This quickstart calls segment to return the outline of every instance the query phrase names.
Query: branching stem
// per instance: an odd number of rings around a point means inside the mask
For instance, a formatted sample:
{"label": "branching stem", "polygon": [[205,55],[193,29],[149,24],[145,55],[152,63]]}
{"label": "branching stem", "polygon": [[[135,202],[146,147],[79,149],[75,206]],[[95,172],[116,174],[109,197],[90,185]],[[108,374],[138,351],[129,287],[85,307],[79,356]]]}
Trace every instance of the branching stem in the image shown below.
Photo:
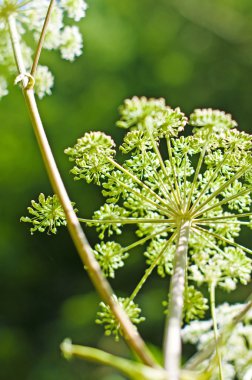
{"label": "branching stem", "polygon": [[250,213],[232,214],[220,216],[218,216],[210,218],[202,218],[194,219],[195,222],[209,222],[221,220],[225,220],[235,218],[241,218],[250,217],[252,216],[252,212]]}
{"label": "branching stem", "polygon": [[213,182],[218,174],[221,168],[232,153],[233,151],[233,146],[232,149],[225,154],[223,159],[217,166],[214,171],[214,172],[201,191],[199,195],[195,201],[191,208],[191,213],[193,213],[196,207],[200,201],[202,197],[208,190],[210,186]]}
{"label": "branching stem", "polygon": [[[94,256],[91,248],[81,227],[77,217],[74,211],[59,172],[44,130],[36,102],[33,89],[26,86],[23,80],[23,93],[36,137],[39,145],[44,162],[51,184],[61,203],[66,216],[68,228],[73,241],[76,247],[83,264],[87,267],[89,275],[97,291],[101,297],[109,306],[112,312],[120,324],[125,337],[130,347],[134,350],[144,363],[150,366],[157,366],[147,347],[125,312],[114,299],[112,290],[108,282],[103,275],[100,267]],[[13,50],[19,74],[24,74],[25,70],[20,45],[19,37],[14,16],[10,16],[8,20]]]}
{"label": "branching stem", "polygon": [[223,242],[241,249],[242,250],[250,254],[252,254],[252,250],[249,249],[231,240],[221,236],[204,228],[197,226],[195,226],[195,228],[202,232],[214,237],[219,240],[223,241]]}
{"label": "branching stem", "polygon": [[248,169],[249,171],[250,166],[245,166],[238,170],[235,175],[234,175],[226,182],[222,185],[209,196],[201,205],[197,207],[195,211],[192,215],[194,216],[192,217],[196,217],[204,213],[206,210],[203,209],[205,205],[207,205],[211,200],[217,196],[225,189],[237,179],[239,179]]}
{"label": "branching stem", "polygon": [[55,5],[56,0],[51,0],[48,8],[45,20],[43,26],[38,43],[34,58],[33,64],[31,70],[31,75],[34,77],[36,73],[37,68],[41,53],[42,50],[45,37],[49,22],[51,14],[52,14],[54,3]]}
{"label": "branching stem", "polygon": [[78,218],[80,222],[90,223],[97,224],[124,224],[137,224],[141,223],[160,224],[174,224],[176,220],[172,219],[165,219],[139,218],[125,218],[121,217],[123,218],[114,219],[108,220],[110,219],[88,219]]}
{"label": "branching stem", "polygon": [[[172,152],[170,138],[168,138],[166,139],[167,143],[167,147],[168,151],[169,159],[171,166],[174,182],[176,190],[178,201],[178,206],[181,200],[180,192],[177,179],[177,175],[176,166],[174,165]],[[172,188],[173,190],[173,187]]]}
{"label": "branching stem", "polygon": [[[156,193],[148,187],[145,183],[140,180],[134,175],[129,171],[115,161],[110,157],[107,157],[107,160],[110,162],[118,169],[122,172],[126,174],[134,181],[143,188],[154,197],[162,204],[168,209],[168,208],[171,209],[176,215],[176,210],[173,210],[171,206],[167,205],[167,203]],[[131,193],[133,191],[131,187],[130,189]],[[155,202],[155,206],[157,207],[158,206]]]}
{"label": "branching stem", "polygon": [[168,239],[164,246],[159,253],[155,259],[152,263],[149,268],[147,268],[143,276],[134,290],[131,295],[129,299],[130,301],[135,299],[135,298],[139,292],[149,276],[150,276],[155,267],[157,266],[160,260],[165,253],[165,252],[171,244],[175,238],[177,233],[178,232],[174,232],[172,236]]}

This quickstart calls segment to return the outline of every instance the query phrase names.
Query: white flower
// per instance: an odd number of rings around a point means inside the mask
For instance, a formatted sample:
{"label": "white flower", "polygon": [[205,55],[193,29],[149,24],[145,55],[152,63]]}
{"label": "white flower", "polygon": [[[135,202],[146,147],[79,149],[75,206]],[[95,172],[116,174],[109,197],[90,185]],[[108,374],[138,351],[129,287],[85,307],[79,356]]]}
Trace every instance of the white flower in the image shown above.
{"label": "white flower", "polygon": [[8,94],[7,83],[7,82],[4,77],[0,76],[0,99]]}
{"label": "white flower", "polygon": [[[251,321],[252,317],[251,312],[248,312],[244,319],[238,323],[233,329],[231,335],[229,336],[225,345],[221,346],[223,372],[225,380],[234,380],[234,378],[241,380],[252,380],[252,372],[251,368],[252,358],[252,330]],[[189,342],[197,345],[199,351],[207,348],[211,342],[214,342],[214,337],[212,321],[194,321],[183,328],[182,333],[183,342]],[[236,316],[243,310],[246,304],[239,304],[229,305],[228,303],[224,303],[216,309],[216,315],[217,321],[220,331],[225,331],[225,326]],[[207,359],[198,369],[203,371],[209,366],[209,361]],[[217,367],[210,380],[216,380],[219,378],[218,371]]]}
{"label": "white flower", "polygon": [[75,57],[80,56],[82,52],[82,37],[80,33],[78,28],[75,26],[66,26],[61,35],[61,44],[60,49],[62,57],[63,58],[70,61],[73,61]]}
{"label": "white flower", "polygon": [[[28,73],[31,68],[34,52],[25,41],[31,41],[31,37],[37,42],[40,36],[42,28],[44,23],[50,0],[32,0],[28,1],[14,0],[0,0],[0,64],[3,69],[3,73],[8,71],[12,75],[18,75],[14,57],[8,25],[8,15],[13,14],[16,20],[16,25],[19,36],[21,49],[25,68]],[[86,13],[87,5],[84,0],[60,0],[54,3],[53,9],[46,32],[43,48],[49,50],[55,50],[59,49],[63,58],[72,61],[82,54],[82,37],[77,26],[66,26],[67,16],[77,21],[84,17]],[[51,89],[53,85],[53,77],[48,68],[44,66],[39,68],[36,77],[35,91],[40,98],[47,94],[51,94]],[[0,98],[8,93],[7,88],[6,80],[1,77],[0,82]]]}
{"label": "white flower", "polygon": [[69,17],[75,19],[73,20],[78,21],[82,18],[85,17],[87,6],[86,2],[82,0],[61,0],[61,4],[64,10],[66,10],[67,13]]}
{"label": "white flower", "polygon": [[53,85],[54,81],[54,78],[52,74],[49,70],[47,66],[38,66],[35,78],[35,93],[39,96],[37,97],[42,98],[46,95],[50,95],[51,93],[51,89]]}

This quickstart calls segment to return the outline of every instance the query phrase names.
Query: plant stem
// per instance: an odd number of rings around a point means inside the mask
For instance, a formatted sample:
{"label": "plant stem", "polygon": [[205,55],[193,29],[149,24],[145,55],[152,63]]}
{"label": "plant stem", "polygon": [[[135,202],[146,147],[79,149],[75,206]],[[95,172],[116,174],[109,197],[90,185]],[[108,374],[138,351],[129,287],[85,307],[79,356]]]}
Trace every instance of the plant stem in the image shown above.
{"label": "plant stem", "polygon": [[187,258],[188,245],[190,230],[190,220],[182,220],[178,233],[178,238],[176,251],[174,259],[173,274],[170,285],[168,314],[167,318],[167,322],[165,330],[164,348],[165,360],[165,367],[168,372],[170,380],[178,380],[180,375],[180,367],[182,346],[181,343],[181,328],[183,308],[184,300],[183,301],[185,284],[185,274]]}
{"label": "plant stem", "polygon": [[87,219],[79,218],[77,219],[81,222],[93,224],[107,224],[105,223],[114,224],[138,224],[142,223],[151,224],[175,224],[175,220],[173,219],[167,219],[147,218],[126,218],[110,219],[112,220],[106,219]]}
{"label": "plant stem", "polygon": [[221,201],[219,201],[215,204],[205,209],[204,208],[204,213],[205,213],[215,208],[223,205],[235,199],[238,199],[240,196],[245,195],[252,192],[252,187],[250,187],[246,189],[236,193],[231,196],[225,198]]}
{"label": "plant stem", "polygon": [[231,152],[229,149],[225,154],[222,161],[220,162],[219,163],[215,169],[214,172],[201,191],[191,208],[190,210],[192,214],[193,213],[197,205],[201,199],[203,195],[207,192],[210,186],[213,182],[218,174],[221,168],[233,152],[234,147],[232,147]]}
{"label": "plant stem", "polygon": [[167,232],[171,232],[171,227],[160,230],[159,231],[152,234],[148,235],[145,237],[141,239],[136,241],[128,246],[127,246],[123,248],[123,252],[126,252],[138,246],[138,245],[142,245],[147,241],[154,238]]}
{"label": "plant stem", "polygon": [[[123,182],[117,179],[115,179],[110,175],[107,176],[110,178],[119,184],[119,185],[135,195],[144,201],[151,204],[151,205],[155,207],[155,209],[159,209],[162,213],[166,215],[168,214],[169,215],[167,211],[171,208],[167,205],[166,206],[165,208],[161,206],[157,203],[151,199],[136,190],[137,189],[132,188]],[[122,168],[121,171],[124,171],[122,170],[123,169],[125,169],[118,164],[117,168],[120,167]],[[147,189],[149,189],[149,192],[152,191],[149,187],[146,186]],[[132,177],[136,178],[138,178],[134,176],[129,172],[126,173],[130,173]],[[139,182],[143,184],[139,179]],[[154,191],[153,193],[157,195]]]}
{"label": "plant stem", "polygon": [[[146,156],[147,158],[149,162],[153,169],[154,175],[154,177],[158,186],[164,197],[165,197],[169,204],[173,205],[173,208],[176,209],[177,207],[176,202],[170,196],[174,194],[169,194],[169,191],[166,186],[167,184],[164,183],[162,176],[159,171],[157,171],[149,157],[150,156]],[[170,186],[170,182],[168,179],[168,183]],[[145,153],[145,156],[146,154],[146,150],[143,154]],[[161,171],[163,172],[162,169]]]}
{"label": "plant stem", "polygon": [[219,371],[219,379],[222,380],[224,379],[223,376],[222,364],[220,351],[219,349],[218,330],[216,317],[215,306],[215,284],[212,282],[210,285],[209,289],[210,293],[210,302],[212,321],[213,319],[214,337],[216,350],[216,354],[218,363]]}
{"label": "plant stem", "polygon": [[[83,264],[87,267],[89,275],[93,284],[103,300],[107,303],[118,321],[124,334],[126,341],[144,363],[150,366],[156,366],[155,362],[147,347],[125,312],[113,298],[113,291],[108,282],[105,278],[88,242],[72,206],[59,172],[46,136],[37,106],[33,89],[25,86],[23,82],[23,93],[36,137],[39,145],[44,162],[51,184],[61,203],[65,213],[67,221],[67,225],[71,236]],[[19,36],[16,28],[16,24],[14,16],[10,16],[8,20],[11,40],[19,74],[24,74],[25,70],[20,45]]]}
{"label": "plant stem", "polygon": [[249,249],[231,240],[221,236],[204,228],[198,227],[200,226],[195,226],[196,229],[202,232],[214,237],[219,240],[220,240],[228,244],[236,247],[239,248],[244,251],[250,254],[252,254],[252,250]]}
{"label": "plant stem", "polygon": [[[171,209],[176,215],[176,210],[172,209],[172,207],[167,204],[164,199],[161,198],[158,194],[148,187],[145,183],[140,180],[134,175],[129,171],[119,164],[114,160],[110,157],[107,157],[107,160],[110,162],[118,169],[122,172],[126,174],[134,181],[143,188],[154,197],[162,204],[168,209],[168,208]],[[156,208],[159,205],[155,203],[154,204]],[[131,191],[133,190],[131,187]]]}
{"label": "plant stem", "polygon": [[[153,150],[156,154],[160,164],[161,170],[162,170],[165,177],[169,184],[174,197],[175,202],[177,205],[177,210],[179,207],[179,200],[174,190],[173,185],[170,179],[162,157],[159,150],[156,142],[151,131],[151,123],[152,125],[151,117],[147,117],[145,122],[144,125],[147,131],[149,137],[151,141]],[[176,184],[176,177],[174,180]]]}
{"label": "plant stem", "polygon": [[[146,366],[140,363],[119,357],[95,348],[84,346],[77,345],[73,345],[69,339],[65,339],[62,343],[60,347],[62,352],[66,359],[77,358],[87,360],[91,362],[95,362],[112,367],[125,374],[129,379],[136,380],[171,380],[167,374],[162,368],[154,369]],[[193,371],[182,370],[180,380],[208,380],[208,377],[205,376]]]}
{"label": "plant stem", "polygon": [[163,369],[154,369],[133,361],[119,357],[95,348],[84,346],[77,345],[73,345],[69,339],[66,339],[61,345],[62,352],[66,359],[70,359],[74,357],[109,366],[116,369],[127,376],[129,378],[133,380],[150,380],[154,379],[161,380],[168,380],[167,375]]}
{"label": "plant stem", "polygon": [[[172,171],[174,183],[175,183],[175,187],[178,199],[179,199],[178,201],[180,204],[181,199],[179,186],[178,185],[176,165],[174,164],[172,150],[170,138],[169,137],[166,139],[168,152],[169,158],[170,163]],[[172,188],[173,190],[173,185]]]}
{"label": "plant stem", "polygon": [[38,43],[34,58],[33,64],[31,70],[31,74],[33,77],[35,76],[38,64],[42,49],[44,41],[50,18],[50,17],[52,13],[53,7],[56,1],[55,0],[51,0],[48,8],[45,20],[43,26]]}
{"label": "plant stem", "polygon": [[198,178],[203,162],[205,156],[206,150],[208,146],[207,142],[206,142],[200,154],[199,160],[198,161],[196,170],[194,176],[193,180],[189,194],[188,199],[186,211],[189,211],[191,204],[193,192],[194,192],[196,184],[197,184]]}
{"label": "plant stem", "polygon": [[248,217],[252,216],[252,212],[248,213],[236,214],[232,214],[220,216],[207,218],[202,218],[194,219],[195,222],[210,222],[214,221],[230,219],[235,218],[241,218]]}
{"label": "plant stem", "polygon": [[206,209],[204,209],[204,206],[208,204],[211,200],[217,196],[226,188],[235,181],[235,180],[240,178],[246,171],[250,169],[250,166],[244,166],[237,171],[235,175],[234,175],[226,182],[222,185],[209,196],[203,203],[199,205],[193,213],[191,209],[191,214],[193,217],[197,217],[200,215],[205,213],[206,211]]}
{"label": "plant stem", "polygon": [[177,232],[175,231],[172,236],[168,239],[163,248],[159,253],[155,259],[152,263],[149,268],[147,268],[143,276],[139,282],[129,298],[129,302],[135,299],[135,298],[139,292],[149,276],[150,276],[155,267],[157,266],[160,260],[165,253],[165,252],[171,244],[175,238]]}

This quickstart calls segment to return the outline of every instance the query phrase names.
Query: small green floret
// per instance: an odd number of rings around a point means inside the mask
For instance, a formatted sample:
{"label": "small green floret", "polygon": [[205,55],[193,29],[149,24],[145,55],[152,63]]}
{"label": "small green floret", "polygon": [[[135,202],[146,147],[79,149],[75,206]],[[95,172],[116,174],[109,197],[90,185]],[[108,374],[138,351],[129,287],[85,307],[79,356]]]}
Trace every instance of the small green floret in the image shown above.
{"label": "small green floret", "polygon": [[128,216],[128,212],[123,208],[117,205],[105,203],[100,209],[94,213],[93,218],[97,222],[89,222],[88,225],[90,226],[95,225],[96,229],[99,233],[99,239],[103,239],[105,235],[106,232],[109,237],[115,233],[118,234],[121,234],[121,229],[122,225],[119,220],[118,224],[114,222],[120,218],[124,218]]}
{"label": "small green floret", "polygon": [[[120,327],[120,325],[111,312],[110,307],[103,302],[101,302],[100,305],[101,310],[97,314],[98,318],[96,320],[96,324],[103,324],[105,331],[105,335],[110,336],[110,335],[114,336],[115,340],[119,342],[120,335],[123,336],[123,333]],[[146,319],[140,316],[141,310],[138,305],[128,298],[124,298],[120,297],[118,298],[114,295],[115,302],[116,300],[125,311],[133,324],[138,324],[144,321]]]}
{"label": "small green floret", "polygon": [[104,175],[113,169],[108,159],[113,157],[115,153],[114,149],[115,145],[114,141],[108,136],[102,132],[90,132],[85,134],[83,137],[78,139],[77,144],[72,148],[66,148],[65,153],[69,156],[69,160],[75,162],[75,167],[70,171],[75,175],[74,179],[78,180],[82,178],[88,182],[86,183],[94,182],[100,185],[100,178],[104,178]]}
{"label": "small green floret", "polygon": [[204,318],[205,314],[205,312],[208,308],[207,304],[208,300],[204,297],[202,293],[193,286],[189,286],[185,288],[184,299],[184,307],[183,311],[184,315],[184,320],[188,323],[193,320],[200,319]]}
{"label": "small green floret", "polygon": [[106,242],[108,243],[101,242],[101,244],[96,244],[94,252],[94,254],[101,267],[102,270],[105,276],[108,277],[114,278],[115,276],[115,271],[119,268],[123,266],[124,266],[124,260],[129,256],[128,253],[124,252],[123,249],[120,244],[113,242]]}
{"label": "small green floret", "polygon": [[[67,223],[64,211],[61,205],[57,196],[55,195],[46,197],[42,192],[38,199],[38,203],[33,200],[31,202],[32,207],[28,207],[28,210],[32,217],[21,217],[20,221],[30,223],[34,226],[30,228],[31,235],[32,234],[37,231],[42,232],[47,231],[48,234],[52,233],[56,234],[58,226],[66,226]],[[74,203],[71,204],[74,205]],[[77,211],[77,209],[74,210]]]}

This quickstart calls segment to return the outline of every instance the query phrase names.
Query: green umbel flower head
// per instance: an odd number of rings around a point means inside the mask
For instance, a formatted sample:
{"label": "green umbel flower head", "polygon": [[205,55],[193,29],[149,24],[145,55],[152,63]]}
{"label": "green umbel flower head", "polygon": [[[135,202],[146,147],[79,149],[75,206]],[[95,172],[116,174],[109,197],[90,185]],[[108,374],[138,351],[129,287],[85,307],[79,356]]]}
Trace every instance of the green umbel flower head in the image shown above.
{"label": "green umbel flower head", "polygon": [[[108,336],[113,335],[118,342],[120,336],[122,332],[120,328],[120,325],[111,312],[110,307],[105,304],[101,301],[100,306],[101,310],[97,314],[98,318],[96,319],[96,323],[104,325],[105,333]],[[140,316],[141,310],[138,305],[133,302],[130,298],[126,298],[118,297],[114,296],[116,302],[118,302],[122,308],[123,308],[133,324],[138,324],[144,321],[146,319]]]}
{"label": "green umbel flower head", "polygon": [[[67,225],[65,214],[57,196],[55,195],[46,197],[42,192],[38,199],[38,203],[33,200],[31,202],[32,207],[28,207],[28,211],[33,216],[29,217],[21,217],[21,221],[24,222],[30,223],[34,226],[30,228],[31,234],[37,231],[42,232],[47,231],[48,234],[53,233],[54,235],[57,231],[57,228],[62,225],[65,226]],[[74,205],[74,203],[71,204]],[[74,210],[77,211],[77,209]]]}
{"label": "green umbel flower head", "polygon": [[[252,253],[250,249],[242,246],[237,240],[243,227],[251,227],[252,213],[251,209],[252,175],[252,136],[236,130],[237,124],[230,115],[218,110],[207,109],[195,110],[188,120],[179,108],[173,109],[166,105],[164,99],[134,98],[125,101],[120,108],[121,117],[117,125],[127,130],[122,144],[119,148],[122,153],[118,161],[115,157],[115,144],[110,137],[101,132],[86,133],[73,148],[68,148],[66,152],[75,165],[72,171],[77,179],[85,179],[88,183],[92,181],[101,186],[106,202],[94,215],[92,220],[85,220],[91,226],[96,226],[100,239],[110,239],[105,244],[106,249],[113,236],[120,235],[127,224],[134,224],[138,240],[121,250],[115,245],[116,260],[113,264],[104,253],[99,255],[100,264],[106,275],[114,273],[120,255],[142,245],[147,265],[147,270],[134,291],[131,300],[135,298],[146,280],[156,267],[158,275],[165,277],[173,273],[174,257],[180,226],[183,221],[190,221],[189,247],[187,259],[185,305],[184,316],[187,321],[197,317],[203,317],[206,307],[206,300],[197,288],[202,285],[222,287],[228,291],[235,289],[238,283],[247,284],[250,279],[252,265],[251,258],[247,255]],[[186,126],[186,136],[180,135]],[[193,302],[193,307],[188,306]]]}

